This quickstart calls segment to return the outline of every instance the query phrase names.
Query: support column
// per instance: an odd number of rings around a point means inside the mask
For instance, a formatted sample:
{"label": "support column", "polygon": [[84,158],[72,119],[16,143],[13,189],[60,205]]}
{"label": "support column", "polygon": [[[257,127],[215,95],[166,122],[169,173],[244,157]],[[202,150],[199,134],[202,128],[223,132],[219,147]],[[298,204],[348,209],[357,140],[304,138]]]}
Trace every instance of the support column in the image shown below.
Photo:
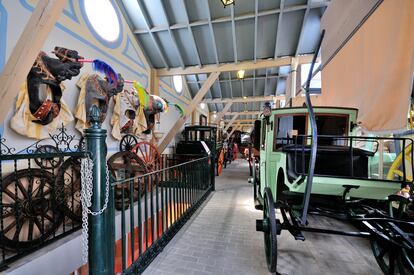
{"label": "support column", "polygon": [[196,108],[200,102],[201,102],[205,95],[217,79],[220,73],[218,72],[214,72],[210,74],[210,75],[204,83],[200,90],[199,90],[185,110],[184,115],[178,119],[161,143],[159,147],[159,152],[162,153],[171,141],[176,134],[182,127],[189,116]]}
{"label": "support column", "polygon": [[67,1],[65,0],[41,0],[37,5],[12,51],[0,77],[0,96],[2,100],[0,106],[0,121],[3,121],[8,112],[13,101],[18,92],[20,87],[26,80],[28,74],[37,56],[48,36],[50,32],[61,15]]}
{"label": "support column", "polygon": [[297,75],[298,59],[296,58],[292,58],[291,69],[290,88],[290,93],[288,96],[288,102],[286,103],[290,104],[287,106],[292,106],[292,99],[296,97],[297,79]]}
{"label": "support column", "polygon": [[152,95],[156,95],[159,96],[159,76],[158,78],[156,69],[152,69],[150,70],[149,81],[149,90]]}

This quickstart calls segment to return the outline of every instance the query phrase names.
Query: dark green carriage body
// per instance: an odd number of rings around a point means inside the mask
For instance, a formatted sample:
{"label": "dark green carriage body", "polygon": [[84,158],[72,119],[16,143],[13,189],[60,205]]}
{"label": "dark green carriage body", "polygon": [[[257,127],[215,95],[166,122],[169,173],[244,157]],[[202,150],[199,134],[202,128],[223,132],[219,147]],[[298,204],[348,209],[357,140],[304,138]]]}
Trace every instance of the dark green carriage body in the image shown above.
{"label": "dark green carriage body", "polygon": [[201,142],[203,140],[210,150],[213,155],[217,158],[222,148],[220,133],[215,126],[209,126],[196,125],[192,126],[186,126],[184,130],[184,139],[177,144],[176,151],[177,154],[205,154],[205,150]]}

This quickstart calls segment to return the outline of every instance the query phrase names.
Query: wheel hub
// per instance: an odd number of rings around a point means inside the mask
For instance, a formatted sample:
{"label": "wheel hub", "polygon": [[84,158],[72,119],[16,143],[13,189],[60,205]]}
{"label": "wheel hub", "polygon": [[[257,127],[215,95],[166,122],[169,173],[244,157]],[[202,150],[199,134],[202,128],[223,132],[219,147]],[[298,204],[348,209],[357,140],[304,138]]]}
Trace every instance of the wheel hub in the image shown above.
{"label": "wheel hub", "polygon": [[49,203],[47,199],[43,198],[35,198],[31,200],[26,200],[22,202],[22,210],[23,214],[29,217],[35,217],[43,214],[49,211]]}
{"label": "wheel hub", "polygon": [[262,220],[256,220],[256,231],[260,231],[266,233],[270,232],[269,231],[269,222],[268,218],[266,218]]}

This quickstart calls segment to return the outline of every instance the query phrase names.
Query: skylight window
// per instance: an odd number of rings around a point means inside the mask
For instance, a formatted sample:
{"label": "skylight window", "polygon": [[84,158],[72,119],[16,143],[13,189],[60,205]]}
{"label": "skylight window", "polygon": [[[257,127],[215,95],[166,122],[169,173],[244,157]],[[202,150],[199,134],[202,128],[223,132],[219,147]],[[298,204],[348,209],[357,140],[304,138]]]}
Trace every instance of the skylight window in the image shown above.
{"label": "skylight window", "polygon": [[113,5],[110,0],[84,0],[84,7],[86,15],[90,25],[99,36],[106,41],[110,42],[114,42],[119,38],[121,30],[120,21]]}
{"label": "skylight window", "polygon": [[178,94],[181,94],[183,86],[182,79],[183,78],[179,75],[175,75],[174,77],[173,75],[173,82],[174,88]]}
{"label": "skylight window", "polygon": [[[301,85],[304,85],[307,80],[311,64],[302,64],[301,67]],[[312,79],[310,84],[310,88],[315,89],[321,89],[321,72],[318,72]],[[320,63],[316,63],[314,67],[314,72],[320,65]]]}

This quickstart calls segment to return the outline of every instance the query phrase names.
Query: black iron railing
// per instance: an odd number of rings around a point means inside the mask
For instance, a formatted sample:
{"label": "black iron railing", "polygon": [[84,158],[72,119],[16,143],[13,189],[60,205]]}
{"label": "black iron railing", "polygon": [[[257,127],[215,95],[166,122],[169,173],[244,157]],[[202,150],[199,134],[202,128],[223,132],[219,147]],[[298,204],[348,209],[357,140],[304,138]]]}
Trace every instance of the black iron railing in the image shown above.
{"label": "black iron railing", "polygon": [[[387,137],[336,136],[319,135],[318,140],[315,175],[322,176],[389,181],[394,181],[404,183],[413,182],[414,167],[413,164],[414,158],[412,148],[413,140],[409,138]],[[275,140],[276,144],[276,150],[282,150],[288,154],[288,168],[298,175],[307,175],[310,156],[310,136],[305,136],[299,135],[292,138],[278,138]],[[388,173],[393,163],[401,152],[395,151],[397,147],[404,148],[403,160],[394,175]]]}
{"label": "black iron railing", "polygon": [[115,229],[116,239],[115,273],[121,272],[125,274],[140,274],[184,224],[212,190],[211,157],[202,157],[140,176],[126,179],[117,179],[112,185],[115,193],[121,193],[121,210],[115,213],[114,219],[121,221]]}
{"label": "black iron railing", "polygon": [[51,135],[48,139],[41,140],[22,150],[18,151],[7,145],[5,139],[1,137],[0,148],[0,253],[0,269],[6,269],[8,264],[58,239],[71,233],[80,228],[81,216],[80,189],[81,185],[80,174],[80,165],[81,159],[86,153],[82,149],[82,143],[74,136],[66,134],[66,129],[62,126],[55,135]]}

